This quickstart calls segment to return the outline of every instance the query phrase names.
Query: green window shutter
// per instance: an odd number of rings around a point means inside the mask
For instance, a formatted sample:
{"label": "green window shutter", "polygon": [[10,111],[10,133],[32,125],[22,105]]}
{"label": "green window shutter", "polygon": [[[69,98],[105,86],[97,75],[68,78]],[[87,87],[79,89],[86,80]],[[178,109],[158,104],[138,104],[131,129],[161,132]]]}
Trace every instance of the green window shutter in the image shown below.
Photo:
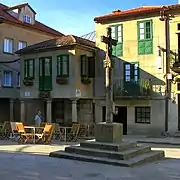
{"label": "green window shutter", "polygon": [[88,57],[88,77],[90,78],[94,78],[95,76],[95,58],[93,57]]}
{"label": "green window shutter", "polygon": [[81,55],[81,64],[80,62],[81,66],[81,77],[88,77],[88,60],[86,55]]}
{"label": "green window shutter", "polygon": [[57,56],[57,76],[61,76],[61,56]]}
{"label": "green window shutter", "polygon": [[[138,55],[151,54],[153,53],[153,25],[152,20],[147,20],[149,21],[143,21],[137,22],[137,26],[138,38]],[[140,33],[141,30],[139,29],[142,29],[143,34]],[[140,28],[140,25],[143,25],[143,28]],[[144,39],[143,37],[144,34]],[[143,30],[144,28],[144,32]]]}
{"label": "green window shutter", "polygon": [[45,73],[43,71],[44,67],[43,69],[44,65],[43,66],[44,62],[42,58],[40,58],[39,61],[39,89],[41,92],[44,88],[43,82],[44,82],[43,74]]}
{"label": "green window shutter", "polygon": [[45,59],[44,57],[44,72],[43,77],[44,75],[43,80],[44,82],[43,83],[45,92],[46,91],[51,91],[52,89],[52,59],[50,57],[46,57]]}
{"label": "green window shutter", "polygon": [[24,62],[24,78],[27,78],[28,76],[28,61],[26,59]]}

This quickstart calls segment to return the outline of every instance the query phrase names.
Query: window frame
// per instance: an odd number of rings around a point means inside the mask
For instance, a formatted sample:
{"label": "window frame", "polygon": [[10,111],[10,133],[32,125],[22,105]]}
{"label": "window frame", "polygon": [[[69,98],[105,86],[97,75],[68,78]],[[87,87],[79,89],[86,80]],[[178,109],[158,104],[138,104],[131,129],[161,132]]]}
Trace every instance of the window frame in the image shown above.
{"label": "window frame", "polygon": [[87,55],[81,55],[80,61],[81,67],[81,77],[88,77],[89,73],[89,63]]}
{"label": "window frame", "polygon": [[[28,15],[24,15],[23,20],[25,21],[23,22],[29,23],[33,22],[32,21],[31,17]],[[28,20],[29,20],[29,21],[28,22]]]}
{"label": "window frame", "polygon": [[[149,106],[138,106],[136,107],[135,108],[135,123],[142,124],[151,124],[151,107]],[[138,108],[140,111],[139,112],[141,113],[139,117],[138,116]],[[144,120],[145,121],[142,120],[143,118]],[[143,113],[145,114],[142,114]]]}
{"label": "window frame", "polygon": [[[29,78],[30,78],[34,79],[35,75],[35,60],[33,59],[25,59],[24,62],[24,79]],[[32,60],[32,76],[29,74],[31,74],[30,71],[30,63]]]}
{"label": "window frame", "polygon": [[[121,51],[121,53],[119,54],[121,55],[117,55],[119,57],[123,56],[123,25],[121,22],[121,24],[117,24],[113,25],[110,26],[111,30],[111,34],[112,38],[113,39],[117,40],[117,45],[116,46],[112,46],[112,52],[114,55],[115,53],[115,57],[117,53],[118,54],[117,52],[118,50],[116,49],[118,45],[121,46],[122,46],[121,50],[119,48],[119,51]],[[118,42],[118,38],[121,37],[121,41],[119,41]],[[121,26],[121,31],[120,31],[119,31],[119,26],[120,28]],[[116,52],[114,53],[113,53],[114,50]],[[114,29],[115,30],[112,29],[113,27]],[[114,32],[114,37],[113,35]],[[120,32],[120,35],[119,34],[119,33]]]}
{"label": "window frame", "polygon": [[[13,72],[8,70],[4,70],[3,73],[3,87],[8,87],[9,88],[13,86]],[[5,73],[10,73],[11,80],[10,84],[7,83],[6,85],[5,81]]]}
{"label": "window frame", "polygon": [[[14,44],[14,40],[11,38],[5,37],[3,43],[3,53],[12,54],[13,54]],[[8,51],[6,51],[5,46],[5,40],[9,40],[7,41],[9,42],[12,42],[11,47],[12,45],[11,50],[12,50],[10,53],[9,48],[11,46],[8,46]],[[8,44],[9,44],[10,43],[8,43]]]}
{"label": "window frame", "polygon": [[21,85],[20,81],[21,77],[20,79],[20,72],[18,72],[17,75],[17,87],[20,87],[20,83]]}
{"label": "window frame", "polygon": [[[137,22],[138,36],[138,41],[142,41],[153,40],[153,24],[152,19],[148,20],[140,21]],[[146,38],[145,35],[146,37],[146,23],[150,22],[148,23],[150,23],[150,38]],[[140,33],[141,35],[140,30],[141,29],[140,26],[141,23],[145,24],[144,25],[144,29],[143,27],[144,31],[144,39],[140,39]]]}
{"label": "window frame", "polygon": [[[69,77],[69,55],[67,54],[61,54],[63,55],[59,55],[58,54],[56,63],[57,67],[57,77]],[[67,69],[66,68],[67,73],[65,73],[63,72],[64,68],[64,62],[66,62],[66,67]],[[66,57],[67,59],[66,60],[62,58]]]}
{"label": "window frame", "polygon": [[[27,42],[23,41],[20,41],[19,39],[18,44],[18,50],[22,49],[26,47],[27,47]],[[19,48],[20,47],[20,43],[24,44],[23,43],[25,44],[25,47]]]}

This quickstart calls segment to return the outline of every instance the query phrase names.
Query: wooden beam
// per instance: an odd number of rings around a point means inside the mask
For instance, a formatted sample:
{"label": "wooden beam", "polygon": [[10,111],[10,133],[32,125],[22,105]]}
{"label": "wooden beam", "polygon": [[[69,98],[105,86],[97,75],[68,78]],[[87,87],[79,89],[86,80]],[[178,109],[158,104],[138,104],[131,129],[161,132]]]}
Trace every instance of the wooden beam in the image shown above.
{"label": "wooden beam", "polygon": [[104,42],[106,44],[111,43],[113,45],[117,45],[117,40],[113,39],[109,39],[108,37],[102,36],[101,37],[101,42]]}

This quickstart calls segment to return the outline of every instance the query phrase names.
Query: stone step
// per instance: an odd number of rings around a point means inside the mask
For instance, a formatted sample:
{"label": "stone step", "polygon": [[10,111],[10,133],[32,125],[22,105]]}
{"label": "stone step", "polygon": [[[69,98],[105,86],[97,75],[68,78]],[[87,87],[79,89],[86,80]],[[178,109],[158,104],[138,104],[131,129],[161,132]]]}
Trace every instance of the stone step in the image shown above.
{"label": "stone step", "polygon": [[111,159],[107,158],[97,157],[82,155],[71,153],[66,152],[62,151],[57,151],[55,152],[51,152],[49,156],[52,157],[62,158],[67,159],[77,160],[80,161],[93,162],[105,164],[114,165],[119,166],[132,167],[136,165],[139,165],[144,163],[151,162],[153,161],[162,159],[164,156],[164,152],[162,151],[152,151],[146,154],[141,155],[136,157],[129,160],[119,160]]}
{"label": "stone step", "polygon": [[180,137],[180,131],[176,131],[174,135],[174,137]]}
{"label": "stone step", "polygon": [[89,141],[85,141],[87,142],[81,142],[80,145],[82,147],[88,148],[99,149],[104,150],[115,151],[119,152],[117,151],[123,151],[133,148],[137,147],[137,143],[135,142],[123,142],[118,144],[110,143],[104,143]]}
{"label": "stone step", "polygon": [[79,154],[88,156],[101,157],[112,159],[123,160],[127,160],[136,156],[141,155],[139,154],[149,153],[151,151],[151,147],[141,146],[131,149],[119,152],[114,151],[110,151],[98,149],[87,148],[79,146],[69,146],[71,147],[66,147],[65,150],[66,152],[71,153]]}

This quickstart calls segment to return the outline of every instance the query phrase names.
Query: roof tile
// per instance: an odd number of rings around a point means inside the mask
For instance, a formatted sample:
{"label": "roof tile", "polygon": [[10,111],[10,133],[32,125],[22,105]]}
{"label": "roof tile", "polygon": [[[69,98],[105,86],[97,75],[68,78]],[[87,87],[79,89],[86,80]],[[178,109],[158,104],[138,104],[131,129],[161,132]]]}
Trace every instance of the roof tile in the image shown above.
{"label": "roof tile", "polygon": [[[0,3],[0,16],[3,16],[5,18],[5,22],[8,21],[6,22],[14,23],[21,26],[37,30],[51,34],[55,36],[62,36],[63,34],[43,24],[37,21],[35,21],[35,24],[31,24],[24,22],[22,22],[8,13],[7,11],[9,7],[5,5]],[[23,5],[25,5],[24,3]]]}

